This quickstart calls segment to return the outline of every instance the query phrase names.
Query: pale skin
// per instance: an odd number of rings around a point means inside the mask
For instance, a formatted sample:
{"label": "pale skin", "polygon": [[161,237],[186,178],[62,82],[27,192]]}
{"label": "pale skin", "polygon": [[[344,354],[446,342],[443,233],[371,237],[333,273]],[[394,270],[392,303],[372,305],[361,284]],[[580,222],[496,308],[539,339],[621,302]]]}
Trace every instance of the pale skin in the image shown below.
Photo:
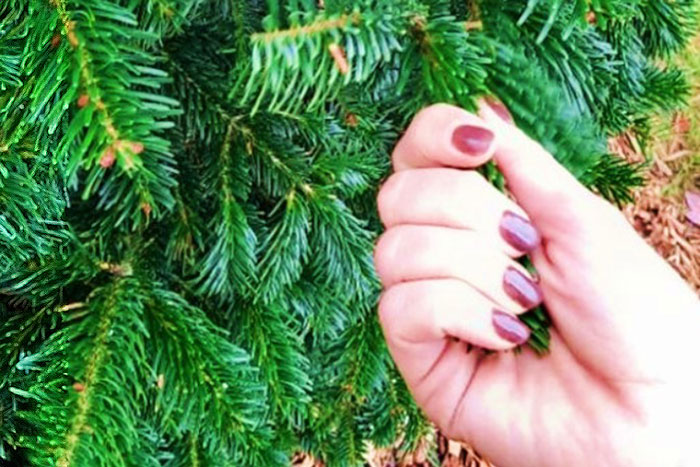
{"label": "pale skin", "polygon": [[[700,455],[694,448],[700,440],[700,367],[700,300],[681,278],[641,239],[615,208],[586,189],[537,143],[518,130],[500,104],[482,102],[477,115],[445,104],[426,108],[417,115],[392,155],[395,172],[382,187],[378,200],[380,215],[387,229],[376,245],[375,264],[385,289],[379,304],[380,319],[392,356],[418,404],[447,436],[469,443],[500,467],[652,466],[700,466]],[[551,353],[541,358],[525,345],[520,353],[511,351],[528,337],[528,332],[514,317],[542,301],[553,319]],[[500,193],[473,170],[493,159],[504,174],[511,197]],[[516,262],[521,255],[529,254],[539,274],[539,282]]]}

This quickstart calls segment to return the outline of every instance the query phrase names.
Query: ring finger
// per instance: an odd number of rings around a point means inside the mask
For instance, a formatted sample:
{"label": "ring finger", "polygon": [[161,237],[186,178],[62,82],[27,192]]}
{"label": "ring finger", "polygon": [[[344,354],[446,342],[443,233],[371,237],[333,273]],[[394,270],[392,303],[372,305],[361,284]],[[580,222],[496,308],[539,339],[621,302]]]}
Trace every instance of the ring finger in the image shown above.
{"label": "ring finger", "polygon": [[401,225],[389,229],[380,239],[375,250],[375,267],[386,289],[398,283],[430,279],[458,279],[467,283],[507,311],[516,313],[536,307],[542,302],[542,292],[530,274],[519,264],[495,247],[476,232],[466,230],[429,226]]}

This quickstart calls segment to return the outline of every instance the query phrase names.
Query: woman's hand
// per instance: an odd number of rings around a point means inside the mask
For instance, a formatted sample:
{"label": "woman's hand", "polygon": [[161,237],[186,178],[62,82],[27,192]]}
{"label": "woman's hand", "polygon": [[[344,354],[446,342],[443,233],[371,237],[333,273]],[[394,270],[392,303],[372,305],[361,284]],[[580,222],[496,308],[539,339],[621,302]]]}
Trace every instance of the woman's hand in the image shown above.
{"label": "woman's hand", "polygon": [[[378,311],[391,353],[420,407],[448,436],[468,442],[501,467],[647,466],[654,467],[700,465],[700,455],[694,453],[700,421],[700,305],[694,293],[634,232],[617,210],[585,189],[539,145],[513,126],[503,106],[482,104],[478,116],[448,105],[435,105],[419,113],[393,153],[394,173],[382,188],[378,201],[381,218],[388,229],[376,246],[375,263],[385,288]],[[522,353],[503,352],[527,341],[529,331],[515,316],[539,304],[543,299],[554,321],[551,353],[541,358],[525,347]],[[516,202],[501,194],[473,170],[494,157]],[[530,253],[540,279],[533,278],[515,259]],[[468,344],[500,352],[468,351]]]}

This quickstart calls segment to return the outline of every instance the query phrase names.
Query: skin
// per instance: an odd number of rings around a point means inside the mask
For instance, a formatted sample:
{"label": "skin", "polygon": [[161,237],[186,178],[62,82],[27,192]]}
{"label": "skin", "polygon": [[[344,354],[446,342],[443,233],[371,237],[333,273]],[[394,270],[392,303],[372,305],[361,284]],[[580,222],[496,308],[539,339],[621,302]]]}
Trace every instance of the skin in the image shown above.
{"label": "skin", "polygon": [[[395,173],[384,183],[378,198],[379,213],[387,229],[375,248],[375,265],[385,288],[379,307],[380,319],[391,354],[418,404],[447,436],[469,443],[500,467],[651,466],[698,466],[694,448],[700,416],[700,372],[695,361],[700,330],[700,301],[680,277],[646,245],[616,209],[583,187],[539,145],[514,126],[496,107],[482,102],[477,115],[444,104],[426,108],[418,114],[392,154]],[[514,316],[527,310],[504,290],[503,275],[509,266],[522,270],[515,260],[524,253],[503,238],[499,227],[505,210],[527,216],[542,238],[530,256],[537,270],[543,299],[553,319],[551,353],[541,358],[525,346],[520,354],[510,351],[517,345],[501,336],[493,323],[494,308]],[[470,155],[454,144],[455,129],[465,125],[487,129],[494,136],[490,144]],[[506,179],[511,197],[505,197],[473,170],[493,158]]]}

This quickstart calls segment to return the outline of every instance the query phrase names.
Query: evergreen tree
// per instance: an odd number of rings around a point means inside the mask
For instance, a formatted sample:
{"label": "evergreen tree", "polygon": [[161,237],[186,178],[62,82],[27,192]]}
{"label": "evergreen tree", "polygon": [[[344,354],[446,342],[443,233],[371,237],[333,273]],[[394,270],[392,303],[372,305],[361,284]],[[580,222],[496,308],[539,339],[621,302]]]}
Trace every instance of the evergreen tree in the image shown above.
{"label": "evergreen tree", "polygon": [[[680,106],[688,91],[683,74],[668,61],[694,31],[695,2],[688,0],[5,0],[0,5],[0,460],[28,466],[268,466],[288,464],[292,452],[303,449],[333,465],[358,465],[369,441],[382,446],[400,440],[408,450],[432,430],[410,398],[386,352],[374,311],[379,291],[371,260],[373,242],[380,230],[374,202],[378,186],[388,172],[391,147],[414,113],[429,103],[448,102],[473,110],[480,96],[496,96],[511,109],[516,121],[588,186],[617,203],[629,200],[629,189],[643,180],[639,169],[606,152],[606,139],[629,129],[644,136],[651,113]],[[540,309],[523,318],[536,330],[531,346],[543,352],[547,345],[546,313]],[[494,166],[483,171],[498,186],[503,182]]]}

